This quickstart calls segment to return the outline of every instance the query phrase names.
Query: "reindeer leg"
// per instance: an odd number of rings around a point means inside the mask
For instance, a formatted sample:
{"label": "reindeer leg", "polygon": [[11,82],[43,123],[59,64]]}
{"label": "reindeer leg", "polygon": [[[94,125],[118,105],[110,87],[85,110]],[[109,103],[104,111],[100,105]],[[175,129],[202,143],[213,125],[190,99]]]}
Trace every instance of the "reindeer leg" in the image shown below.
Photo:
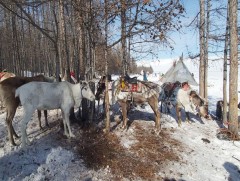
{"label": "reindeer leg", "polygon": [[22,137],[22,146],[23,148],[27,145],[26,144],[30,145],[30,142],[27,136],[26,129],[27,129],[27,125],[31,118],[34,111],[34,109],[27,107],[29,108],[24,108],[25,111],[23,120],[22,121],[21,129]]}
{"label": "reindeer leg", "polygon": [[103,104],[103,114],[105,118],[106,112],[106,107],[104,106],[106,106],[105,102],[105,98],[106,98],[104,95]]}
{"label": "reindeer leg", "polygon": [[185,112],[186,114],[186,121],[189,123],[191,123],[190,119],[189,112]]}
{"label": "reindeer leg", "polygon": [[99,98],[98,103],[97,108],[98,106],[97,111],[97,118],[99,114],[99,108],[100,100]]}
{"label": "reindeer leg", "polygon": [[160,111],[163,112],[163,109],[162,111],[163,107],[163,101],[161,101],[161,107]]}
{"label": "reindeer leg", "polygon": [[127,102],[123,101],[125,102],[120,102],[120,105],[122,110],[123,122],[122,127],[124,130],[127,126]]}
{"label": "reindeer leg", "polygon": [[158,103],[157,98],[154,97],[150,99],[149,100],[148,102],[154,112],[155,116],[155,126],[156,130],[160,130],[161,129],[160,120],[160,113],[158,109]]}
{"label": "reindeer leg", "polygon": [[68,137],[75,137],[75,136],[72,132],[70,126],[70,122],[69,118],[70,114],[70,110],[69,112],[64,112],[62,109],[62,116],[64,120],[63,119],[64,127],[64,135],[66,135]]}
{"label": "reindeer leg", "polygon": [[19,138],[19,137],[16,133],[13,127],[12,122],[15,115],[17,106],[12,105],[10,106],[6,106],[7,110],[5,111],[7,112],[6,117],[6,122],[8,130],[8,137],[10,141],[13,146],[16,146],[16,144],[14,140],[13,135],[17,138]]}
{"label": "reindeer leg", "polygon": [[37,110],[38,116],[38,118],[40,130],[43,130],[43,128],[41,124],[41,111],[39,110]]}
{"label": "reindeer leg", "polygon": [[[67,130],[66,124],[66,120],[65,116],[66,116],[63,110],[61,109],[63,121],[64,131],[64,135],[68,137],[69,137],[69,132]],[[69,119],[68,117],[67,119]]]}
{"label": "reindeer leg", "polygon": [[50,127],[48,121],[47,114],[47,110],[44,110],[45,124],[48,128]]}
{"label": "reindeer leg", "polygon": [[181,109],[177,104],[176,106],[176,110],[177,118],[178,125],[180,128],[182,123],[181,116]]}

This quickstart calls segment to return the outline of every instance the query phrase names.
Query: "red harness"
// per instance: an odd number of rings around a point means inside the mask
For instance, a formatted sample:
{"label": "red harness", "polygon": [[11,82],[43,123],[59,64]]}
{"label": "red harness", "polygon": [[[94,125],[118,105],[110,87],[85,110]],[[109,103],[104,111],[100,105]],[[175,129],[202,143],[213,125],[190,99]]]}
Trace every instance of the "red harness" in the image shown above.
{"label": "red harness", "polygon": [[0,81],[2,78],[6,73],[7,72],[0,72]]}

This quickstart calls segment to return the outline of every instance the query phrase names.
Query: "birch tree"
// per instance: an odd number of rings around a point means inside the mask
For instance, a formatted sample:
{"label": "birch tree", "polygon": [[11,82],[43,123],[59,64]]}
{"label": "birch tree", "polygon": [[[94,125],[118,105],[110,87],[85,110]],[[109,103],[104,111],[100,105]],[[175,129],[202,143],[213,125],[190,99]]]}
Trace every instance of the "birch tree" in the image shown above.
{"label": "birch tree", "polygon": [[223,114],[222,116],[223,122],[227,122],[227,110],[228,112],[227,106],[228,102],[227,104],[227,77],[228,79],[227,72],[227,68],[228,56],[229,40],[229,3],[228,1],[227,10],[226,24],[225,37],[224,52],[223,69]]}

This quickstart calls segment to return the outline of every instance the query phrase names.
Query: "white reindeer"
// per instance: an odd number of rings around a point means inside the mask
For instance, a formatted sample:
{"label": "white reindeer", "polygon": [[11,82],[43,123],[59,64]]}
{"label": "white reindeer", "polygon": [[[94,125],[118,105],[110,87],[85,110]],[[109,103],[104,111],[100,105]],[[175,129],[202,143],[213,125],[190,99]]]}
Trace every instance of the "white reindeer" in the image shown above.
{"label": "white reindeer", "polygon": [[71,137],[75,137],[71,131],[69,119],[70,111],[71,107],[79,107],[81,103],[83,97],[91,101],[95,100],[95,97],[88,84],[85,80],[77,84],[73,84],[66,82],[45,83],[47,82],[31,82],[24,85],[20,87],[16,90],[15,97],[19,97],[24,110],[24,116],[21,127],[22,139],[22,145],[24,148],[26,144],[31,144],[27,137],[26,130],[27,125],[32,116],[33,113],[36,109],[41,110],[47,110],[58,109],[60,108],[62,113],[64,126],[64,135]]}

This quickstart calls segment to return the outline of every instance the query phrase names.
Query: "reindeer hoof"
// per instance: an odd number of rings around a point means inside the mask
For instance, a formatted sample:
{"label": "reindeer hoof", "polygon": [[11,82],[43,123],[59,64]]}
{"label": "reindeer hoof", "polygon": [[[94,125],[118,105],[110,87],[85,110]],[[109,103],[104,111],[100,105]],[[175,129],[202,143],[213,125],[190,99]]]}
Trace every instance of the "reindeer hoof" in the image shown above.
{"label": "reindeer hoof", "polygon": [[179,120],[178,123],[178,127],[181,127],[182,123],[182,120]]}
{"label": "reindeer hoof", "polygon": [[213,120],[211,116],[212,115],[208,115],[206,116],[207,120]]}
{"label": "reindeer hoof", "polygon": [[126,129],[126,125],[123,125],[122,124],[121,129],[125,130],[123,129]]}
{"label": "reindeer hoof", "polygon": [[21,137],[16,134],[14,134],[15,138],[19,138]]}
{"label": "reindeer hoof", "polygon": [[70,138],[75,138],[76,136],[74,134],[70,134]]}
{"label": "reindeer hoof", "polygon": [[153,128],[153,133],[156,134],[160,134],[161,130],[161,128],[155,128],[154,130]]}
{"label": "reindeer hoof", "polygon": [[187,121],[190,125],[192,122],[188,119],[186,119],[186,123]]}
{"label": "reindeer hoof", "polygon": [[26,143],[28,146],[32,144],[31,143],[27,138]]}
{"label": "reindeer hoof", "polygon": [[105,128],[102,130],[104,134],[106,134],[110,132],[110,128],[106,129],[108,128]]}
{"label": "reindeer hoof", "polygon": [[18,146],[14,141],[10,143],[12,144],[10,145],[14,146]]}
{"label": "reindeer hoof", "polygon": [[21,147],[24,148],[27,146],[30,146],[31,144],[32,143],[28,140],[25,141],[27,142],[22,142],[22,143]]}

